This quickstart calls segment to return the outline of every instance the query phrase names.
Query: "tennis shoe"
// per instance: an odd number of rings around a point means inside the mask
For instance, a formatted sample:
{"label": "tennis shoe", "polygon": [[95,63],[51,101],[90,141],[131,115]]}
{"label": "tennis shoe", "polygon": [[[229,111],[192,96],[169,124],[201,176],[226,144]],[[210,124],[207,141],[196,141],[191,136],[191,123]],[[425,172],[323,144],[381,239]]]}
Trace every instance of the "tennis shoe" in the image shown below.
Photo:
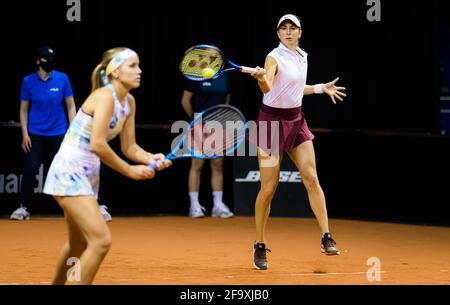
{"label": "tennis shoe", "polygon": [[99,208],[102,215],[105,221],[108,222],[112,221],[112,217],[110,213],[106,210],[108,209],[107,206],[103,205],[100,205]]}
{"label": "tennis shoe", "polygon": [[26,207],[22,207],[22,206],[18,208],[11,214],[10,219],[13,220],[20,220],[18,221],[26,220],[30,220],[30,213],[28,212]]}
{"label": "tennis shoe", "polygon": [[230,210],[224,203],[221,203],[216,206],[213,207],[212,212],[212,217],[226,218],[230,218],[234,216],[234,215]]}
{"label": "tennis shoe", "polygon": [[253,248],[254,256],[254,268],[258,270],[266,270],[268,266],[267,256],[267,252],[271,252],[271,250],[266,248],[266,247],[265,243],[255,243]]}
{"label": "tennis shoe", "polygon": [[336,242],[333,239],[331,233],[325,233],[322,238],[321,243],[321,252],[325,254],[330,256],[333,255],[338,255],[341,253],[340,252],[336,246]]}
{"label": "tennis shoe", "polygon": [[197,205],[191,205],[190,209],[189,210],[189,216],[193,218],[201,218],[205,217],[204,211],[206,210],[204,207],[199,204]]}

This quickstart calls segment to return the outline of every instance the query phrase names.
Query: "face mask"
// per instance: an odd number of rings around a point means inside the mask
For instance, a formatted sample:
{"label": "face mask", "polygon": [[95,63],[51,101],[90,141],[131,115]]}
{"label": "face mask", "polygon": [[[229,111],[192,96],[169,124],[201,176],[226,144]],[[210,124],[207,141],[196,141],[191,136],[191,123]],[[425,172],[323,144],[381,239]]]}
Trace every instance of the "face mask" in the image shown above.
{"label": "face mask", "polygon": [[55,64],[54,60],[50,59],[49,58],[46,62],[42,61],[40,61],[40,67],[45,71],[48,73],[49,73],[54,69],[55,65]]}

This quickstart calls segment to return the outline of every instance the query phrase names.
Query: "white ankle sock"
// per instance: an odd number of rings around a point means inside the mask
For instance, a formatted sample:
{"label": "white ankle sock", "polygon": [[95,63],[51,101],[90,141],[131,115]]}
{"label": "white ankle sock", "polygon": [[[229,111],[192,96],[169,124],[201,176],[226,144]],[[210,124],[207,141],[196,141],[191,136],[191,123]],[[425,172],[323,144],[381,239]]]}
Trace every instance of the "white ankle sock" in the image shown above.
{"label": "white ankle sock", "polygon": [[213,192],[213,197],[214,207],[215,207],[219,206],[222,202],[223,196],[223,191],[216,191],[218,192]]}
{"label": "white ankle sock", "polygon": [[191,207],[200,207],[200,204],[198,200],[199,196],[199,192],[189,192],[190,202]]}

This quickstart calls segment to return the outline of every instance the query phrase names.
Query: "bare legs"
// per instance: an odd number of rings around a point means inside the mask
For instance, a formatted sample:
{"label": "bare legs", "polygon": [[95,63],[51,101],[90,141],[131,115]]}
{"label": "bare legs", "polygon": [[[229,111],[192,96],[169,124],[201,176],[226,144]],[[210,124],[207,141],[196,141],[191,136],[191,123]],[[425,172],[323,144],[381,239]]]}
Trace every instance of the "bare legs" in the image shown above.
{"label": "bare legs", "polygon": [[80,272],[80,280],[73,283],[78,284],[91,284],[104,258],[108,252],[111,246],[111,237],[109,229],[98,208],[98,204],[95,197],[91,196],[79,196],[75,197],[55,197],[57,201],[64,211],[65,217],[68,225],[69,235],[69,240],[64,246],[61,252],[58,260],[57,267],[53,282],[55,284],[64,284],[67,279],[67,271],[74,265],[68,265],[68,259],[72,257],[79,260]]}
{"label": "bare legs", "polygon": [[258,148],[258,159],[260,171],[261,187],[256,199],[255,208],[256,241],[258,243],[265,243],[265,231],[270,211],[270,205],[277,188],[279,180],[280,166],[282,158],[278,156],[269,157],[264,151]]}
{"label": "bare legs", "polygon": [[[325,197],[319,182],[317,174],[314,148],[312,141],[307,141],[292,149],[288,154],[300,172],[307,192],[311,207],[318,222],[322,234],[329,232],[328,218]],[[261,243],[265,243],[265,231],[270,211],[270,205],[277,188],[279,179],[280,167],[282,157],[277,158],[276,156],[268,157],[261,149],[258,149],[258,158],[260,170],[261,182],[261,188],[256,199],[255,208],[256,242]],[[267,161],[269,157],[272,160]]]}
{"label": "bare legs", "polygon": [[319,224],[322,234],[329,232],[328,218],[325,197],[324,193],[320,185],[317,173],[315,155],[314,149],[312,141],[306,141],[289,152],[289,156],[295,164],[301,174],[302,179],[308,194],[310,205]]}

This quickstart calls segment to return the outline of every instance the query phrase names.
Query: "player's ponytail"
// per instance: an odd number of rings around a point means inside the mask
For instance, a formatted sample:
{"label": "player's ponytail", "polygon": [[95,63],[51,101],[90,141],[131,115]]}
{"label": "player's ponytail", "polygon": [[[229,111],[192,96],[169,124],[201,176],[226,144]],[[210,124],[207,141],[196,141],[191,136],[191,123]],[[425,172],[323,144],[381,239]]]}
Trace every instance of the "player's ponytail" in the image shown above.
{"label": "player's ponytail", "polygon": [[101,74],[100,70],[103,69],[102,64],[98,64],[92,73],[91,80],[91,92],[92,92],[99,88],[104,86],[101,79]]}

